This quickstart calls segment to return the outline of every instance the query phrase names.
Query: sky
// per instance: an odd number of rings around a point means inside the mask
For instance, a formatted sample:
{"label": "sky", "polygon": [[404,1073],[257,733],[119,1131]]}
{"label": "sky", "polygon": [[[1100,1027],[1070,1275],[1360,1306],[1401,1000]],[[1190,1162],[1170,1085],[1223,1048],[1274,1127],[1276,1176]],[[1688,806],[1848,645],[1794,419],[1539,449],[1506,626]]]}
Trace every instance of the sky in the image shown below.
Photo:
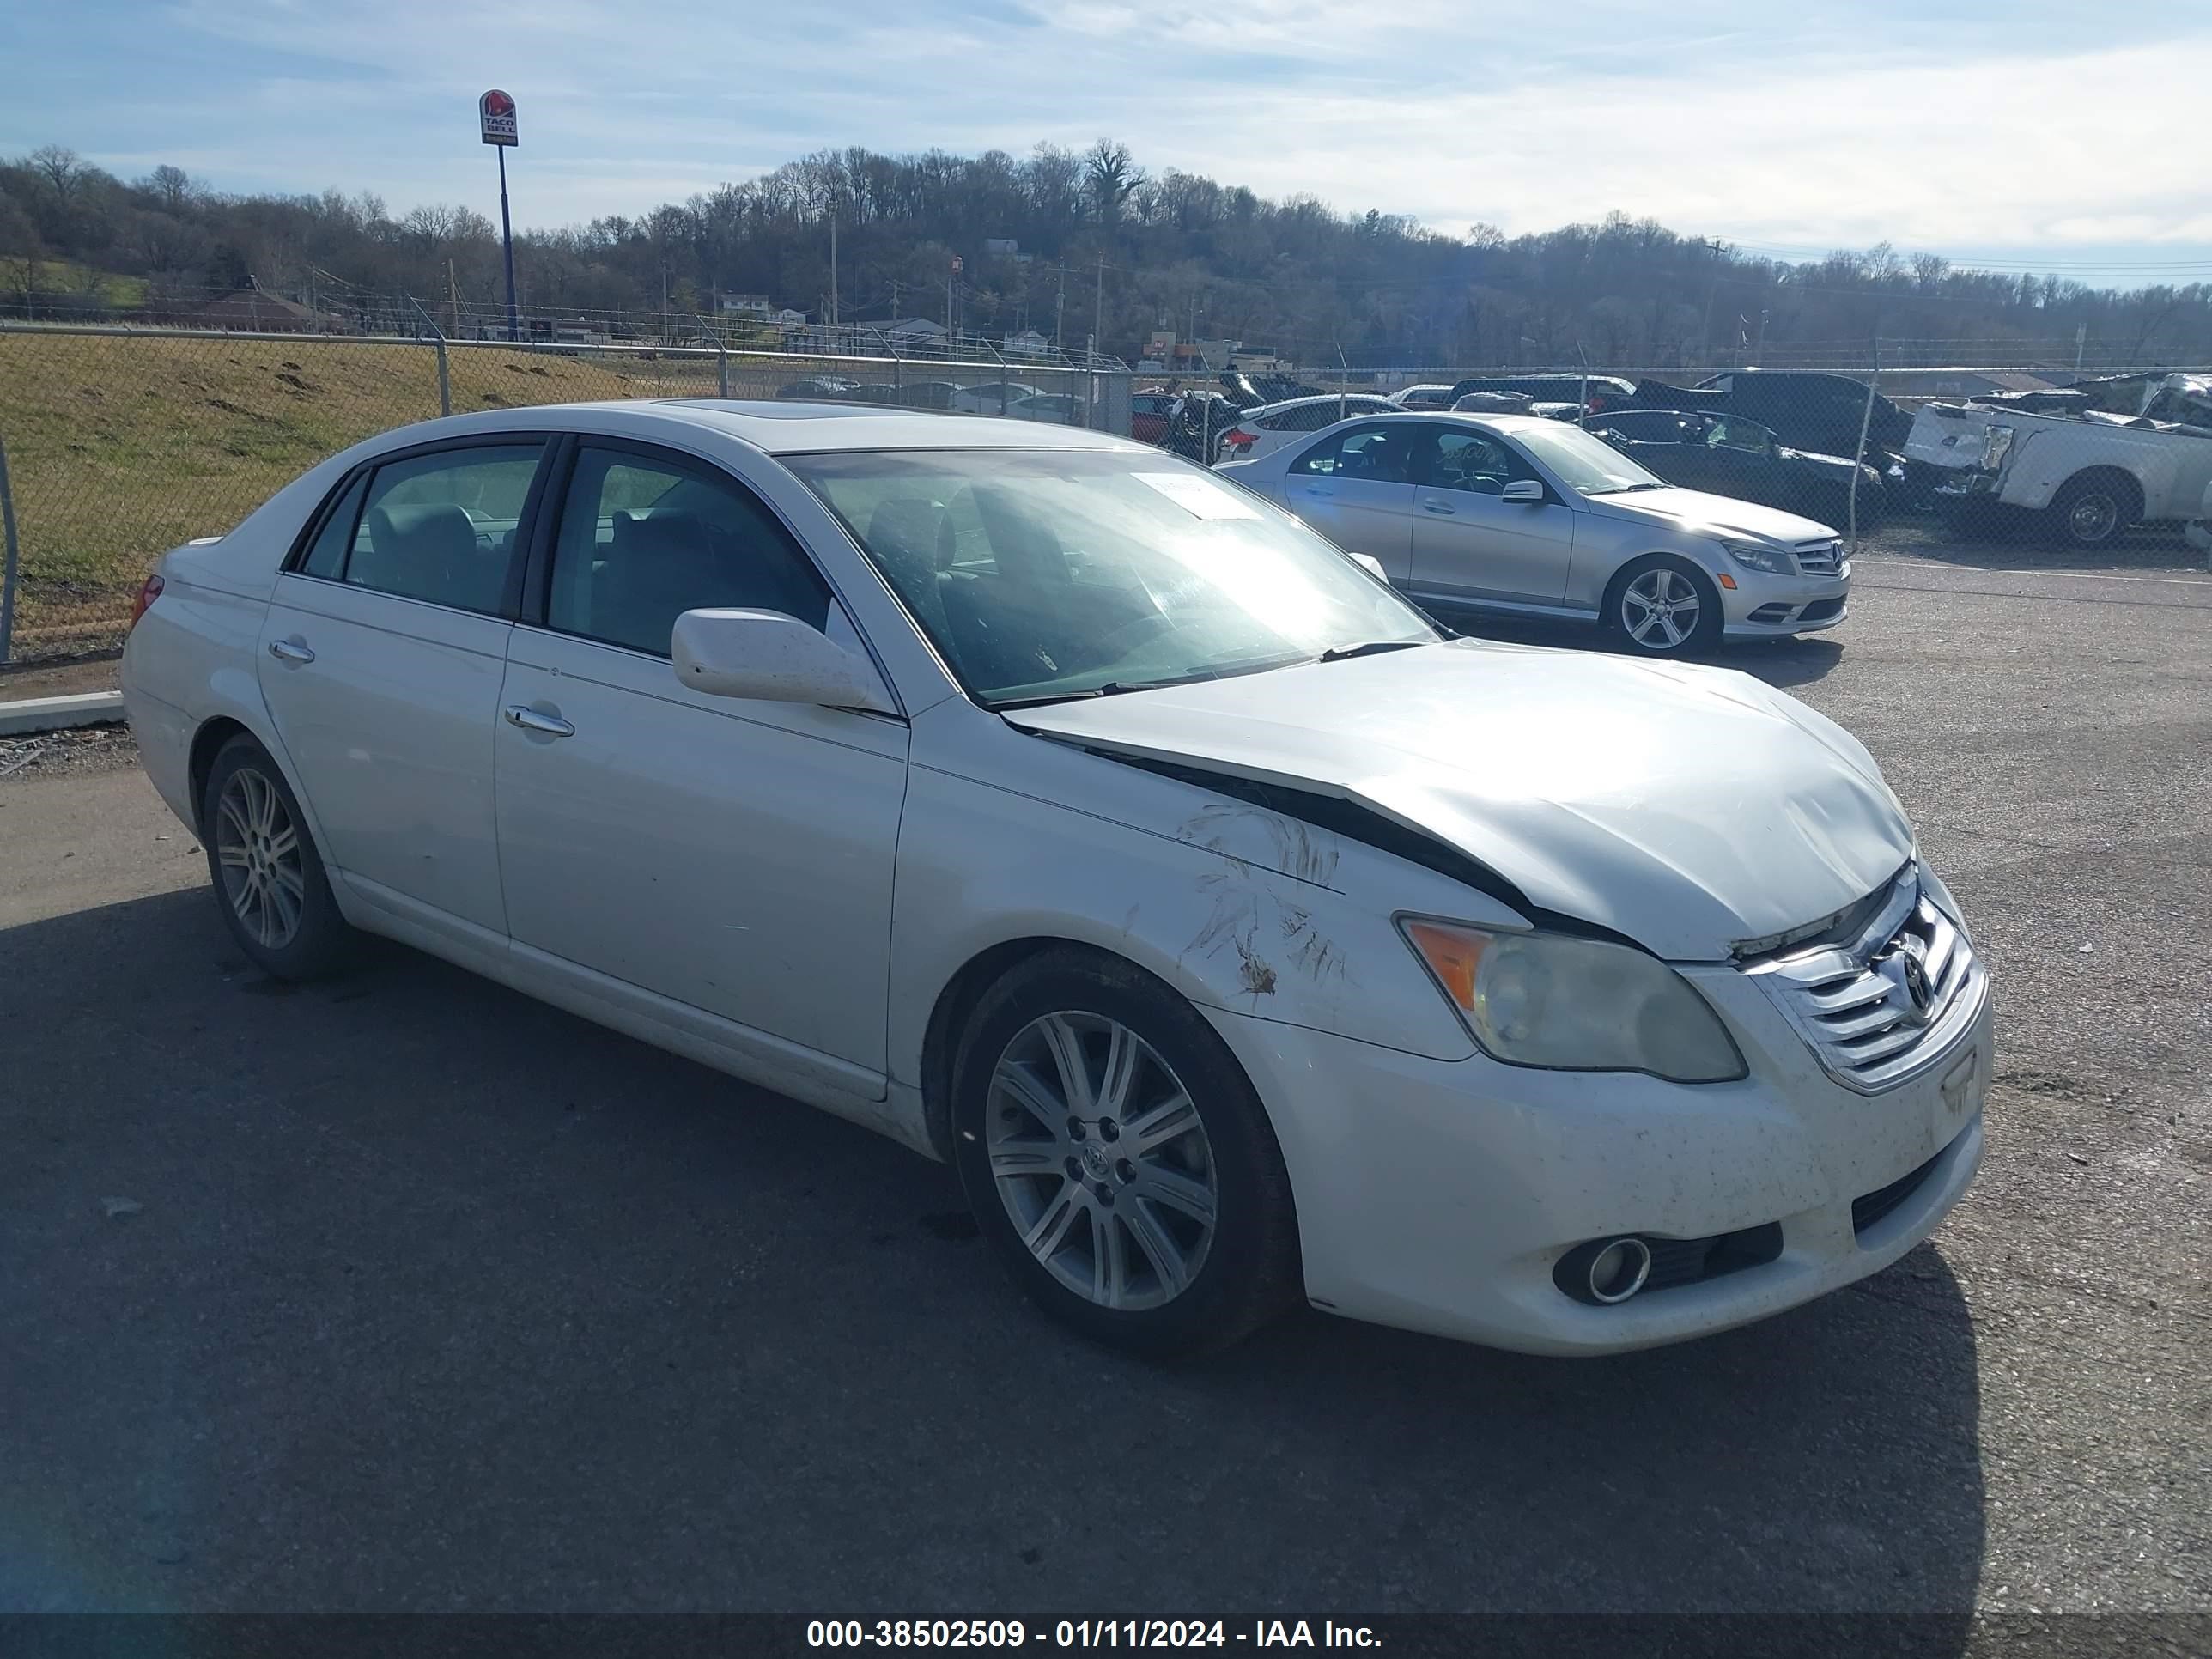
{"label": "sky", "polygon": [[2212,205],[2195,116],[2212,76],[2212,0],[1867,0],[1818,8],[1760,0],[1557,0],[1547,7],[1443,0],[848,0],[834,4],[582,0],[19,0],[0,9],[0,155],[58,142],[129,178],[167,161],[225,191],[375,191],[398,213],[424,201],[460,202],[497,217],[494,155],[476,141],[475,95],[495,85],[516,96],[522,144],[508,159],[518,228],[640,212],[828,146],[968,153],[1120,137],[1152,172],[1180,167],[1277,197],[1307,191],[1346,211],[1401,213],[1455,234],[1480,221],[1517,234],[1623,211],[1759,253],[1799,259],[1875,244],[2123,286],[2212,280]]}

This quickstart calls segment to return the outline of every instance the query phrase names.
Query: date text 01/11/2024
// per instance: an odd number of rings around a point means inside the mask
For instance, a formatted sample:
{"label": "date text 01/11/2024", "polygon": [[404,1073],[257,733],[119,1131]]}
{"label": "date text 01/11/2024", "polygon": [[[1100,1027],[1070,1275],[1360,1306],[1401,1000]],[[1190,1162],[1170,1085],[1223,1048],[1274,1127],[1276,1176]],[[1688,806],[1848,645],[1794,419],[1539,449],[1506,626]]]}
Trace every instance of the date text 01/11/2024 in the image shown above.
{"label": "date text 01/11/2024", "polygon": [[1249,1629],[1233,1627],[1223,1620],[1060,1620],[1048,1631],[1018,1620],[811,1620],[805,1634],[811,1648],[1021,1648],[1032,1642],[1062,1648],[1149,1648],[1225,1647],[1233,1643],[1258,1648],[1293,1647],[1373,1648],[1380,1643],[1371,1627],[1321,1620],[1319,1631],[1305,1620],[1255,1620]]}

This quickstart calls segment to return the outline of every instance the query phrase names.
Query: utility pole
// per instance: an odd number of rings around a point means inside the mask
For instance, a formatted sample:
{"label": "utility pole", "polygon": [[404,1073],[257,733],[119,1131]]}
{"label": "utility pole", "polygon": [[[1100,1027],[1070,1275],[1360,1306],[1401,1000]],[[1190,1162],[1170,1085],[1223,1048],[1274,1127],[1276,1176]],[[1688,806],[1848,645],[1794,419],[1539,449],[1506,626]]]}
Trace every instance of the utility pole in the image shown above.
{"label": "utility pole", "polygon": [[901,313],[900,308],[902,294],[903,284],[900,280],[894,278],[891,283],[891,320],[894,325],[900,319]]}
{"label": "utility pole", "polygon": [[1096,290],[1094,302],[1094,325],[1092,337],[1092,349],[1095,356],[1097,341],[1103,337],[1103,296],[1105,263],[1102,255],[1097,263]]}
{"label": "utility pole", "polygon": [[1062,266],[1058,268],[1059,287],[1055,307],[1054,348],[1056,352],[1062,352],[1064,338],[1064,317],[1067,269]]}
{"label": "utility pole", "polygon": [[833,202],[830,213],[830,322],[833,328],[840,322],[839,308],[837,236],[836,209]]}
{"label": "utility pole", "polygon": [[450,333],[458,338],[461,331],[459,318],[458,287],[453,262],[450,258],[446,262],[448,279],[449,297]]}

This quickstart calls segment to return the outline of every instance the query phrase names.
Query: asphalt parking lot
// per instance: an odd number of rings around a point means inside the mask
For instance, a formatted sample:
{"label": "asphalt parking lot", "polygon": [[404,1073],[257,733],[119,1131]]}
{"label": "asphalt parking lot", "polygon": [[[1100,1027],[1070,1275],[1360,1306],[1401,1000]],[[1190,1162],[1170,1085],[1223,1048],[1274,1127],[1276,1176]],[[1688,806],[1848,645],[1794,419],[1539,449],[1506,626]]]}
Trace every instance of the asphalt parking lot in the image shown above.
{"label": "asphalt parking lot", "polygon": [[339,982],[296,990],[260,979],[229,948],[196,849],[113,738],[56,743],[0,780],[0,1610],[729,1609],[902,1613],[1908,1611],[1962,1616],[1968,1610],[2212,1613],[2212,579],[2186,549],[2151,542],[2092,573],[2028,550],[1953,548],[1900,530],[1861,560],[1850,620],[1830,635],[1720,659],[1790,688],[1870,744],[1965,907],[1997,979],[2000,1054],[1983,1177],[1933,1241],[1875,1279],[1763,1325],[1690,1346],[1599,1362],[1537,1361],[1304,1315],[1203,1365],[1161,1370],[1085,1347],[1028,1311],[972,1235],[950,1174],[860,1130],[672,1059],[395,946]]}

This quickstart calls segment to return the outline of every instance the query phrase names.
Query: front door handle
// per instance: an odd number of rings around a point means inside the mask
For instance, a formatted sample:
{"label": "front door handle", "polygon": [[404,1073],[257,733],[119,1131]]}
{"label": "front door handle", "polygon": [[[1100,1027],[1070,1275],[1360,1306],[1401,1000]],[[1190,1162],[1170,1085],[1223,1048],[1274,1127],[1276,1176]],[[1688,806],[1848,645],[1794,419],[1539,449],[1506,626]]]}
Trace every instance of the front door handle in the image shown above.
{"label": "front door handle", "polygon": [[525,705],[510,705],[505,710],[506,717],[511,724],[524,730],[556,737],[573,736],[575,729],[572,724],[556,715],[548,714]]}
{"label": "front door handle", "polygon": [[270,654],[278,660],[296,664],[313,663],[316,659],[316,653],[303,643],[290,640],[279,639],[270,641],[268,647]]}
{"label": "front door handle", "polygon": [[1310,496],[1319,498],[1332,497],[1335,492],[1333,488],[1316,485],[1306,485],[1303,493]]}
{"label": "front door handle", "polygon": [[1445,516],[1455,516],[1455,507],[1449,501],[1440,498],[1431,497],[1424,499],[1422,505],[1425,510],[1432,514]]}

